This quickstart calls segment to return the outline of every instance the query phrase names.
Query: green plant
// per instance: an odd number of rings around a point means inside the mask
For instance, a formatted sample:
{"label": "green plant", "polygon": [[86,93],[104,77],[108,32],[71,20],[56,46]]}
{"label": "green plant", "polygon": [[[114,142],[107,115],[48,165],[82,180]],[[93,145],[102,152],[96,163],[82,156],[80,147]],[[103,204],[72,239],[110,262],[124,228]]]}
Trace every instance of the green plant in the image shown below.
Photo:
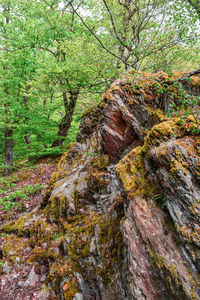
{"label": "green plant", "polygon": [[165,208],[167,199],[164,197],[163,198],[163,194],[159,193],[161,194],[156,194],[153,198],[153,200],[157,202],[158,201],[159,202],[161,206],[160,205],[161,209],[164,209]]}
{"label": "green plant", "polygon": [[19,210],[22,210],[22,204],[18,202],[20,201],[29,200],[29,196],[39,192],[43,187],[45,185],[34,184],[36,185],[27,185],[26,187],[22,188],[18,188],[14,191],[12,191],[10,187],[14,187],[16,186],[14,183],[14,185],[7,180],[3,179],[4,180],[0,179],[2,186],[0,192],[1,195],[0,200],[0,211],[5,210],[11,210],[12,208],[17,206]]}
{"label": "green plant", "polygon": [[97,153],[93,153],[83,152],[83,154],[85,154],[89,156],[99,156],[101,155]]}
{"label": "green plant", "polygon": [[0,237],[6,237],[10,235],[6,233],[2,233],[1,232]]}
{"label": "green plant", "polygon": [[27,185],[24,190],[28,195],[35,194],[33,193],[38,193],[44,186],[45,185],[40,185],[37,184],[33,185]]}
{"label": "green plant", "polygon": [[[193,128],[193,133],[196,134],[200,133],[200,124],[199,120],[200,112],[200,97],[198,96],[193,96],[189,90],[189,92],[184,88],[182,83],[177,80],[175,80],[171,87],[173,90],[174,88],[176,92],[170,94],[171,100],[171,102],[168,109],[167,116],[170,117],[173,115],[179,116],[180,118],[180,122],[182,122],[187,119],[189,115],[192,115],[195,120],[196,124],[196,128]],[[189,78],[184,79],[189,82],[192,80]],[[188,126],[190,126],[189,123]]]}

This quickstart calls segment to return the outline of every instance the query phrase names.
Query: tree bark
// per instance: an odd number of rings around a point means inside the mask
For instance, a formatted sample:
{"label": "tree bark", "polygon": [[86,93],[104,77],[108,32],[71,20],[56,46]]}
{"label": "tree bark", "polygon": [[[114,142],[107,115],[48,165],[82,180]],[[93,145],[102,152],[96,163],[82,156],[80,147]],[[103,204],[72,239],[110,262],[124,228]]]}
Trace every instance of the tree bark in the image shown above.
{"label": "tree bark", "polygon": [[73,115],[78,97],[79,93],[79,89],[75,90],[73,90],[69,91],[70,96],[69,99],[69,103],[68,101],[66,92],[63,92],[63,97],[65,110],[65,114],[60,123],[59,128],[57,135],[57,137],[52,144],[52,147],[55,147],[63,145],[65,139],[69,130],[72,120]]}
{"label": "tree bark", "polygon": [[3,173],[6,177],[8,175],[12,172],[13,164],[13,141],[12,137],[13,133],[13,129],[10,129],[6,128],[5,135],[4,153],[4,169]]}

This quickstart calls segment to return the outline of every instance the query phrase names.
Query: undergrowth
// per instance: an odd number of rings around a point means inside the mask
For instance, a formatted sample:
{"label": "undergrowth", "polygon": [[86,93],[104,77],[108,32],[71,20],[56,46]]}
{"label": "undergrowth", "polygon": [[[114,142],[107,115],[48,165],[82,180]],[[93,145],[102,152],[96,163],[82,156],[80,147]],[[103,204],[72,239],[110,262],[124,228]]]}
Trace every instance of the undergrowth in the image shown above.
{"label": "undergrowth", "polygon": [[22,209],[22,204],[19,202],[25,200],[29,201],[29,196],[30,196],[36,193],[40,192],[43,187],[43,185],[36,184],[32,185],[27,185],[24,187],[17,187],[16,189],[16,183],[14,183],[14,182],[4,178],[0,178],[0,211],[5,210],[9,210],[16,206],[17,206],[19,210]]}

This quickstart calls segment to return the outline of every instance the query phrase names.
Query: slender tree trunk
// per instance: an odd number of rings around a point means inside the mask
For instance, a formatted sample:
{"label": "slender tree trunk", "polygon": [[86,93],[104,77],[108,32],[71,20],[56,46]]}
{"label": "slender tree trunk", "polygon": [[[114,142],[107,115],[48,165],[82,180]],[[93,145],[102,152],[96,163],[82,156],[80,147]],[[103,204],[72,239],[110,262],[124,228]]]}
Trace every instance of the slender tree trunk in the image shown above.
{"label": "slender tree trunk", "polygon": [[[7,176],[8,175],[12,172],[13,164],[13,137],[12,139],[13,133],[13,129],[8,127],[9,125],[6,125],[5,132],[4,152],[4,167],[3,174]],[[8,114],[9,110],[9,104],[6,102],[4,106],[5,110],[5,113]],[[8,14],[10,10],[9,6],[5,6],[4,9],[5,14],[7,12]],[[5,92],[8,97],[9,93],[7,83],[5,86]],[[10,22],[9,18],[10,17],[6,16],[6,24],[9,24]],[[5,64],[3,67],[4,71],[8,70],[7,69],[7,67]],[[6,122],[8,124],[9,124],[9,116]],[[8,50],[8,46],[6,42],[6,50]]]}
{"label": "slender tree trunk", "polygon": [[[28,149],[32,149],[30,135],[28,131],[24,137],[26,144],[27,142],[28,148]],[[28,95],[26,95],[25,97],[24,95],[23,102],[24,107],[25,105],[26,110],[28,110],[27,103],[28,99]],[[26,89],[26,93],[28,94],[31,87],[29,84]]]}
{"label": "slender tree trunk", "polygon": [[7,176],[8,175],[12,172],[13,164],[13,141],[12,137],[13,133],[13,129],[10,129],[6,128],[5,135],[4,153],[4,169],[3,174]]}
{"label": "slender tree trunk", "polygon": [[67,96],[66,92],[63,92],[63,97],[65,109],[65,114],[60,123],[57,135],[57,137],[52,144],[52,147],[61,146],[63,143],[66,137],[71,124],[73,115],[78,97],[79,93],[79,88],[78,90],[70,91],[69,90],[70,98],[69,96],[69,101],[67,100]]}
{"label": "slender tree trunk", "polygon": [[32,149],[30,135],[28,131],[24,138],[27,145],[28,145],[28,149]]}

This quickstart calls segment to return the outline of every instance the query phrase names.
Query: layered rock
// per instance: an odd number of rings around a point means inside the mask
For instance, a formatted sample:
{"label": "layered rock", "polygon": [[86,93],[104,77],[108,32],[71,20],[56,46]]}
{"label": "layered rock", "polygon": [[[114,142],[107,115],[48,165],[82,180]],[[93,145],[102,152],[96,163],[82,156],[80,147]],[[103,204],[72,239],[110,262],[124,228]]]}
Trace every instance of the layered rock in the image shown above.
{"label": "layered rock", "polygon": [[[110,88],[104,95],[100,105],[83,116],[77,143],[73,144],[63,156],[52,178],[47,192],[40,206],[34,211],[22,217],[15,223],[4,227],[3,232],[10,235],[10,239],[3,242],[1,248],[3,261],[11,266],[4,280],[16,272],[19,262],[15,262],[16,253],[9,253],[8,249],[13,248],[13,241],[18,240],[25,245],[28,253],[22,261],[23,267],[31,266],[30,272],[34,273],[35,268],[40,270],[39,280],[45,275],[46,296],[40,293],[37,299],[41,297],[48,299],[99,299],[108,300],[135,299],[139,300],[148,299],[200,299],[200,291],[198,283],[200,238],[199,234],[200,184],[200,142],[198,121],[191,116],[183,118],[174,117],[168,120],[165,114],[172,99],[176,105],[180,91],[177,87],[177,95],[173,98],[176,88],[173,84],[175,77],[162,73],[155,75],[147,74],[131,75],[113,83]],[[197,95],[200,88],[199,78],[193,77],[188,87]],[[1,299],[7,299],[2,287]],[[31,282],[28,278],[24,278],[25,285]],[[167,86],[166,92],[161,91],[162,86]],[[17,255],[23,257],[23,252]]]}
{"label": "layered rock", "polygon": [[[126,237],[130,255],[130,264],[134,280],[133,293],[137,299],[145,299],[146,296],[150,299],[190,299],[194,298],[198,299],[199,245],[200,238],[199,231],[198,208],[199,210],[199,183],[197,174],[200,166],[199,149],[199,137],[195,136],[184,136],[185,132],[185,124],[180,125],[178,121],[167,121],[155,126],[149,133],[145,141],[144,146],[133,150],[118,163],[117,170],[122,180],[129,199],[129,206],[126,215],[126,219],[123,225],[124,236]],[[172,131],[174,134],[174,139],[169,138]],[[195,211],[191,208],[196,207]]]}

